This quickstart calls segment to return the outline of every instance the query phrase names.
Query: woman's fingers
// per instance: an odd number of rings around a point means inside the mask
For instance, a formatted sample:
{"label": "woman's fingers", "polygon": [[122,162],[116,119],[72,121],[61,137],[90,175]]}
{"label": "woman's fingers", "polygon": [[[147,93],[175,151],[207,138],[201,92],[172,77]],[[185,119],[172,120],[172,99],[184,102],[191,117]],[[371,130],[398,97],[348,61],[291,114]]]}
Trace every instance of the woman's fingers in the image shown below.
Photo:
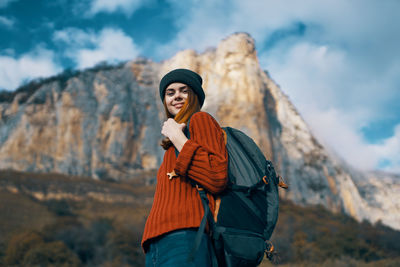
{"label": "woman's fingers", "polygon": [[174,119],[170,118],[168,120],[164,122],[162,127],[161,134],[163,134],[165,136],[170,138],[173,135],[179,133],[177,132],[182,132],[186,125],[187,124],[183,123],[178,124]]}

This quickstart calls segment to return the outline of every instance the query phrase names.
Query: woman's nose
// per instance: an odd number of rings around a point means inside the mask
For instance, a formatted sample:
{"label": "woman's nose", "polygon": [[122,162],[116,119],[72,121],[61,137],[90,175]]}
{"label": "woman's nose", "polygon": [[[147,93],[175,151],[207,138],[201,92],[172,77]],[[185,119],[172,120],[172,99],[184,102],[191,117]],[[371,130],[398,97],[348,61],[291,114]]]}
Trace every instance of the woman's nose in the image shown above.
{"label": "woman's nose", "polygon": [[175,93],[174,97],[175,99],[179,99],[183,97],[182,96],[181,91],[180,93],[179,91]]}

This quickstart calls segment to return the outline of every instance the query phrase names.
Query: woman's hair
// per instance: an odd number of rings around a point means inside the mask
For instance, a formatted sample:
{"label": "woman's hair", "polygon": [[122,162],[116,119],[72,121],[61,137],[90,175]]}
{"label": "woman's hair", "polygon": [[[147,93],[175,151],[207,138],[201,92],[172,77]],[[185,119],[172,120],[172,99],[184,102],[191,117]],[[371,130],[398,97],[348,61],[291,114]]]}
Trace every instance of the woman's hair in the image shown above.
{"label": "woman's hair", "polygon": [[[187,123],[192,115],[197,112],[200,111],[200,106],[199,101],[197,96],[191,88],[188,92],[188,96],[183,106],[180,111],[179,111],[175,117],[168,111],[167,106],[164,99],[163,103],[166,114],[168,118],[174,118],[174,120],[178,123],[183,123],[187,124]],[[173,145],[169,138],[166,138],[161,141],[161,146],[166,150]]]}

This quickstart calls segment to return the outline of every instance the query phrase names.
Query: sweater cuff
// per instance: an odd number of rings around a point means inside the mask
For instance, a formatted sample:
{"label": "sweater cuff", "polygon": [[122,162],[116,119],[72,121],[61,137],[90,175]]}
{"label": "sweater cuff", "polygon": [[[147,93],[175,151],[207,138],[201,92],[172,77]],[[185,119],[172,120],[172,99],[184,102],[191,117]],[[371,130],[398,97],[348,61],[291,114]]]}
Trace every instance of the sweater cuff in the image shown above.
{"label": "sweater cuff", "polygon": [[188,169],[195,152],[199,147],[199,145],[193,141],[189,139],[184,145],[181,150],[176,161],[175,167],[175,171],[179,176],[184,177],[186,176]]}

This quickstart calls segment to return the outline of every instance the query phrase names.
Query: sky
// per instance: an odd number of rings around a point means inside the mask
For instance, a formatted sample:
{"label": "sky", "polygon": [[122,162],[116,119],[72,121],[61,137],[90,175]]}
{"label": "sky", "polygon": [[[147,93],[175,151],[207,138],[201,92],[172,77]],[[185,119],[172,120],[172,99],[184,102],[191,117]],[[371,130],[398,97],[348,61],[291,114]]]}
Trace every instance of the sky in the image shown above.
{"label": "sky", "polygon": [[255,40],[257,53],[262,69],[266,70],[296,107],[320,142],[329,149],[334,151],[349,163],[360,170],[378,169],[400,174],[400,0],[261,0],[257,1],[247,0],[188,0],[184,1],[172,0],[0,0],[0,90],[11,91],[35,78],[52,76],[66,69],[84,69],[102,62],[115,63],[145,57],[157,62],[167,59],[182,49],[194,49],[200,53],[211,47],[215,47],[223,39],[236,32],[248,32]]}

